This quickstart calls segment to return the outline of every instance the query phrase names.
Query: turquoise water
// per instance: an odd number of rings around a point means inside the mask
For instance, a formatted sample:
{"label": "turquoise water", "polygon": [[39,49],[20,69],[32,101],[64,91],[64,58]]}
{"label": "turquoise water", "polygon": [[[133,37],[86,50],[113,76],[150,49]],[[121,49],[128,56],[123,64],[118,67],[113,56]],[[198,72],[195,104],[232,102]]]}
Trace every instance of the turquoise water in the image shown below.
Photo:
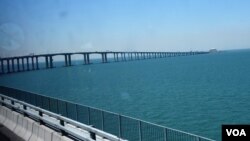
{"label": "turquoise water", "polygon": [[53,69],[12,74],[0,76],[0,85],[10,86],[72,101],[138,118],[165,126],[182,130],[214,139],[220,140],[220,132],[221,124],[250,124],[250,65],[250,50],[242,50],[240,51],[226,51],[214,54],[156,59],[126,62],[75,66],[73,67],[65,67]]}

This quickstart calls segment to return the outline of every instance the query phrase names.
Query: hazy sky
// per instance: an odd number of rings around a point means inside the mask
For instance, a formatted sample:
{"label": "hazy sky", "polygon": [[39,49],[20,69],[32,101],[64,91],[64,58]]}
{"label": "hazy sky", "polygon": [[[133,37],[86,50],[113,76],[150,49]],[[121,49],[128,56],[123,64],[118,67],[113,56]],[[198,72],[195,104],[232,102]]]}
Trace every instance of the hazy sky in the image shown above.
{"label": "hazy sky", "polygon": [[37,54],[43,53],[62,52],[89,51],[103,51],[107,50],[118,51],[179,51],[202,50],[207,50],[211,48],[226,49],[250,48],[250,0],[165,0],[0,0],[0,56],[19,55],[27,54],[33,52]]}

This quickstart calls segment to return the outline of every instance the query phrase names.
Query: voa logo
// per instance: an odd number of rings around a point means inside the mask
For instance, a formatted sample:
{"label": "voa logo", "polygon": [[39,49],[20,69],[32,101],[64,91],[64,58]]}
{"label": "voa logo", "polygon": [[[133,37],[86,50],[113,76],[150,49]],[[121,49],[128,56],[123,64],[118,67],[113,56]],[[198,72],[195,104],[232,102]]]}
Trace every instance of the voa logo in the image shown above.
{"label": "voa logo", "polygon": [[238,130],[240,129],[226,129],[227,135],[229,136],[233,135],[234,136],[246,136],[245,130],[244,129]]}

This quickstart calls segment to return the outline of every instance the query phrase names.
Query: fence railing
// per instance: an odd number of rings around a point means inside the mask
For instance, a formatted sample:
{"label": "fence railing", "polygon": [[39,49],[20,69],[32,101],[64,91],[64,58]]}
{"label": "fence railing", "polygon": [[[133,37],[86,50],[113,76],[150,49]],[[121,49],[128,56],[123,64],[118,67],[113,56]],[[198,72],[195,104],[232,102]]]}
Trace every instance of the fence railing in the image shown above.
{"label": "fence railing", "polygon": [[8,87],[0,86],[0,93],[5,95],[44,109],[54,113],[58,114],[87,125],[91,125],[96,128],[112,134],[121,138],[126,139],[130,141],[214,141],[210,139],[189,133],[169,128],[151,123],[147,122],[137,119],[122,115],[87,106],[82,105],[54,98],[33,93]]}

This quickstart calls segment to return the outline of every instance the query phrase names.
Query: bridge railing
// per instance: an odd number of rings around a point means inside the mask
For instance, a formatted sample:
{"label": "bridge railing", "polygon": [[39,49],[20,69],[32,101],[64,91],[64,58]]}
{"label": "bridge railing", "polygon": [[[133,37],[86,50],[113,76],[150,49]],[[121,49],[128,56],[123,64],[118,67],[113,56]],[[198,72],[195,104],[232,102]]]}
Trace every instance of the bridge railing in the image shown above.
{"label": "bridge railing", "polygon": [[0,93],[5,95],[19,100],[41,108],[60,115],[67,117],[71,119],[87,125],[91,125],[96,128],[112,134],[121,138],[126,139],[130,141],[213,141],[213,140],[203,137],[189,133],[169,128],[151,123],[137,119],[122,115],[87,106],[82,105],[54,98],[33,93],[8,87],[0,86]]}

